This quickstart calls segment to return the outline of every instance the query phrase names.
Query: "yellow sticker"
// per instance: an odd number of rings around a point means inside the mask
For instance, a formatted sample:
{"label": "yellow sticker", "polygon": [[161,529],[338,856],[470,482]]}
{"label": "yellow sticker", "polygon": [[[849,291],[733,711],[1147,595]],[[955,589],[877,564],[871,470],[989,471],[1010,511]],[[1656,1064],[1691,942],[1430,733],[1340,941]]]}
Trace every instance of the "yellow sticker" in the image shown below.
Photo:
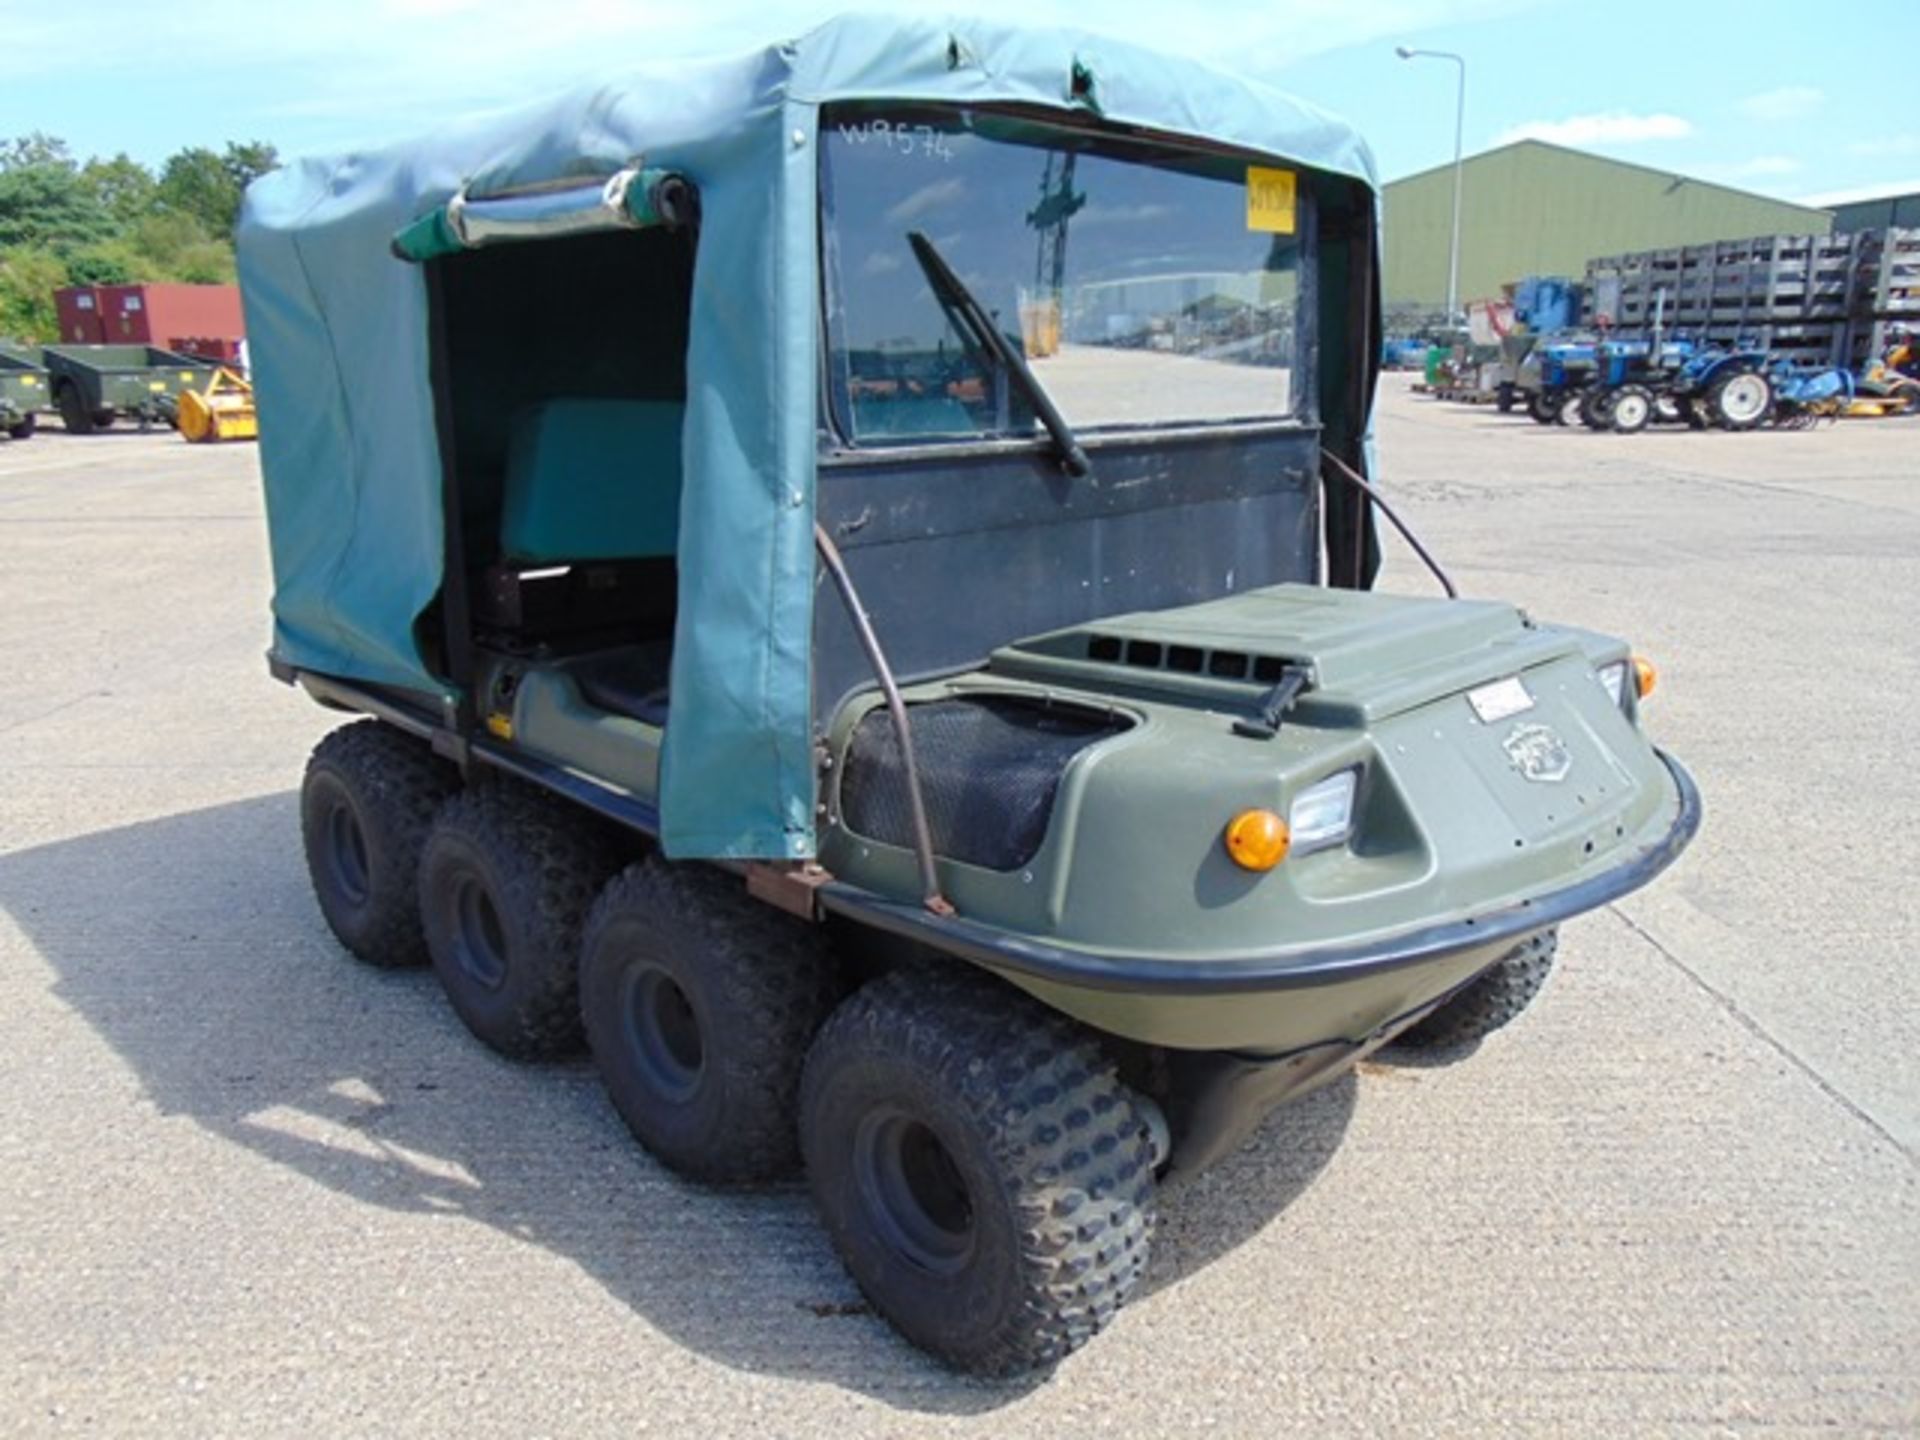
{"label": "yellow sticker", "polygon": [[1295,231],[1296,173],[1287,170],[1250,166],[1247,170],[1247,229],[1254,231],[1292,235]]}
{"label": "yellow sticker", "polygon": [[163,392],[166,388],[165,382],[157,381],[150,382],[148,387],[151,392]]}

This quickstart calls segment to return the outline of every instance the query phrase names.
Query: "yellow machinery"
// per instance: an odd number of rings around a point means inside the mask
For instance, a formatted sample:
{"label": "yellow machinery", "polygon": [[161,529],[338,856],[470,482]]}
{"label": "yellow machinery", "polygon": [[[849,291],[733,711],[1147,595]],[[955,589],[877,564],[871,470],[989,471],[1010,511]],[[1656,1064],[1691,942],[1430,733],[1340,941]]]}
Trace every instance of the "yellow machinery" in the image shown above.
{"label": "yellow machinery", "polygon": [[252,389],[248,381],[229,369],[220,368],[202,390],[182,390],[178,397],[177,427],[184,438],[191,442],[207,442],[257,439],[258,425]]}

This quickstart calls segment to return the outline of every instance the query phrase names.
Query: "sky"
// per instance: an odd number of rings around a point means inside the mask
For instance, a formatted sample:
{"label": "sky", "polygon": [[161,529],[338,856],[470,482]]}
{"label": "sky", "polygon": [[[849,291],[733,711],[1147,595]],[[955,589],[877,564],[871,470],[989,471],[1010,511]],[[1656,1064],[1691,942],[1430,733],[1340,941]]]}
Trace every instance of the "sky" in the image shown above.
{"label": "sky", "polygon": [[[1456,51],[1468,60],[1467,153],[1527,135],[1788,199],[1820,202],[1920,188],[1920,112],[1913,107],[1912,47],[1894,44],[1885,25],[1917,0],[1891,0],[1861,13],[1794,0],[1746,0],[1738,6],[1623,0],[1220,0],[1173,6],[1163,0],[977,0],[964,11],[1035,23],[1077,24],[1211,61],[1276,84],[1351,121],[1366,135],[1387,180],[1451,160],[1457,68],[1445,61],[1396,59],[1395,45]],[[228,10],[109,1],[0,0],[0,136],[42,131],[65,138],[79,155],[125,152],[152,165],[182,146],[264,139],[288,155],[336,150],[416,134],[449,114],[508,105],[619,70],[623,60],[724,53],[797,34],[845,6],[801,0],[322,0],[265,0]]]}

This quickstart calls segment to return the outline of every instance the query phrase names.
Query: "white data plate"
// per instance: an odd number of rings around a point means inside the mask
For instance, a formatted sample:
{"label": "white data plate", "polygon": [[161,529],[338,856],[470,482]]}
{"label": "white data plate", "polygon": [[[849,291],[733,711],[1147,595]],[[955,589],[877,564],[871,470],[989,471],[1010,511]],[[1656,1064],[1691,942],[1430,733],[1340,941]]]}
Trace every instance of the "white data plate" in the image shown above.
{"label": "white data plate", "polygon": [[1532,709],[1535,702],[1519,677],[1514,676],[1479,688],[1469,693],[1467,699],[1481,723],[1491,724]]}

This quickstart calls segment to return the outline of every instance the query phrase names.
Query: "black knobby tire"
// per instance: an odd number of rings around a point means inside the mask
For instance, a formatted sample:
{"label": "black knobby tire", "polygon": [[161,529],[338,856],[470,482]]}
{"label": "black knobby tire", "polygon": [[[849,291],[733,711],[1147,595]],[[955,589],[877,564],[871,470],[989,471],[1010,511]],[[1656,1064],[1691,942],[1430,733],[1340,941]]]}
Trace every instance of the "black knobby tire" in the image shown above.
{"label": "black knobby tire", "polygon": [[314,750],[307,765],[301,792],[302,838],[311,881],[326,922],[343,945],[359,959],[376,966],[391,967],[424,963],[426,955],[417,899],[417,869],[426,837],[438,808],[458,787],[457,771],[433,755],[427,744],[380,722],[367,719],[329,733]]}
{"label": "black knobby tire", "polygon": [[21,419],[8,427],[8,433],[14,440],[25,440],[31,438],[35,433],[37,426],[37,417],[33,414],[27,414]]}
{"label": "black knobby tire", "polygon": [[1591,430],[1600,431],[1610,428],[1612,404],[1616,394],[1613,390],[1595,386],[1582,392],[1578,404],[1578,413],[1581,423]]}
{"label": "black knobby tire", "polygon": [[856,993],[828,1021],[809,1056],[801,1096],[801,1141],[814,1198],[843,1263],[876,1310],[915,1344],[962,1371],[1005,1376],[1054,1363],[1082,1345],[1110,1321],[1146,1271],[1152,1218],[1154,1153],[1146,1119],[1090,1032],[998,982],[960,970],[897,970]]}
{"label": "black knobby tire", "polygon": [[1526,407],[1528,415],[1538,423],[1544,425],[1552,425],[1558,423],[1562,397],[1555,391],[1544,390],[1531,392],[1527,396]]}
{"label": "black knobby tire", "polygon": [[103,430],[111,428],[114,424],[117,417],[117,411],[109,407],[104,407],[93,411],[90,418],[93,426],[96,430]]}
{"label": "black knobby tire", "polygon": [[1440,1049],[1461,1046],[1483,1039],[1517,1018],[1535,999],[1551,974],[1557,947],[1557,931],[1551,929],[1531,937],[1467,985],[1432,1014],[1399,1035],[1395,1043],[1417,1049]]}
{"label": "black knobby tire", "polygon": [[587,1036],[610,1099],[636,1138],[663,1163],[692,1178],[719,1183],[756,1183],[792,1173],[799,1164],[796,1118],[801,1075],[814,1035],[846,991],[822,929],[751,899],[739,878],[717,870],[650,859],[628,868],[607,886],[587,918],[581,954],[580,1009]]}
{"label": "black knobby tire", "polygon": [[92,433],[94,426],[94,417],[76,385],[69,381],[61,384],[56,391],[55,399],[64,427],[69,434],[82,435]]}
{"label": "black knobby tire", "polygon": [[1608,410],[1608,424],[1615,433],[1632,434],[1646,429],[1656,415],[1656,403],[1652,392],[1644,386],[1629,384],[1614,392]]}
{"label": "black knobby tire", "polygon": [[430,958],[455,1011],[476,1037],[508,1058],[530,1060],[571,1053],[583,1043],[578,996],[579,952],[585,918],[598,892],[624,859],[615,838],[592,815],[552,795],[507,780],[470,789],[444,805],[427,839],[419,874],[419,907]]}

